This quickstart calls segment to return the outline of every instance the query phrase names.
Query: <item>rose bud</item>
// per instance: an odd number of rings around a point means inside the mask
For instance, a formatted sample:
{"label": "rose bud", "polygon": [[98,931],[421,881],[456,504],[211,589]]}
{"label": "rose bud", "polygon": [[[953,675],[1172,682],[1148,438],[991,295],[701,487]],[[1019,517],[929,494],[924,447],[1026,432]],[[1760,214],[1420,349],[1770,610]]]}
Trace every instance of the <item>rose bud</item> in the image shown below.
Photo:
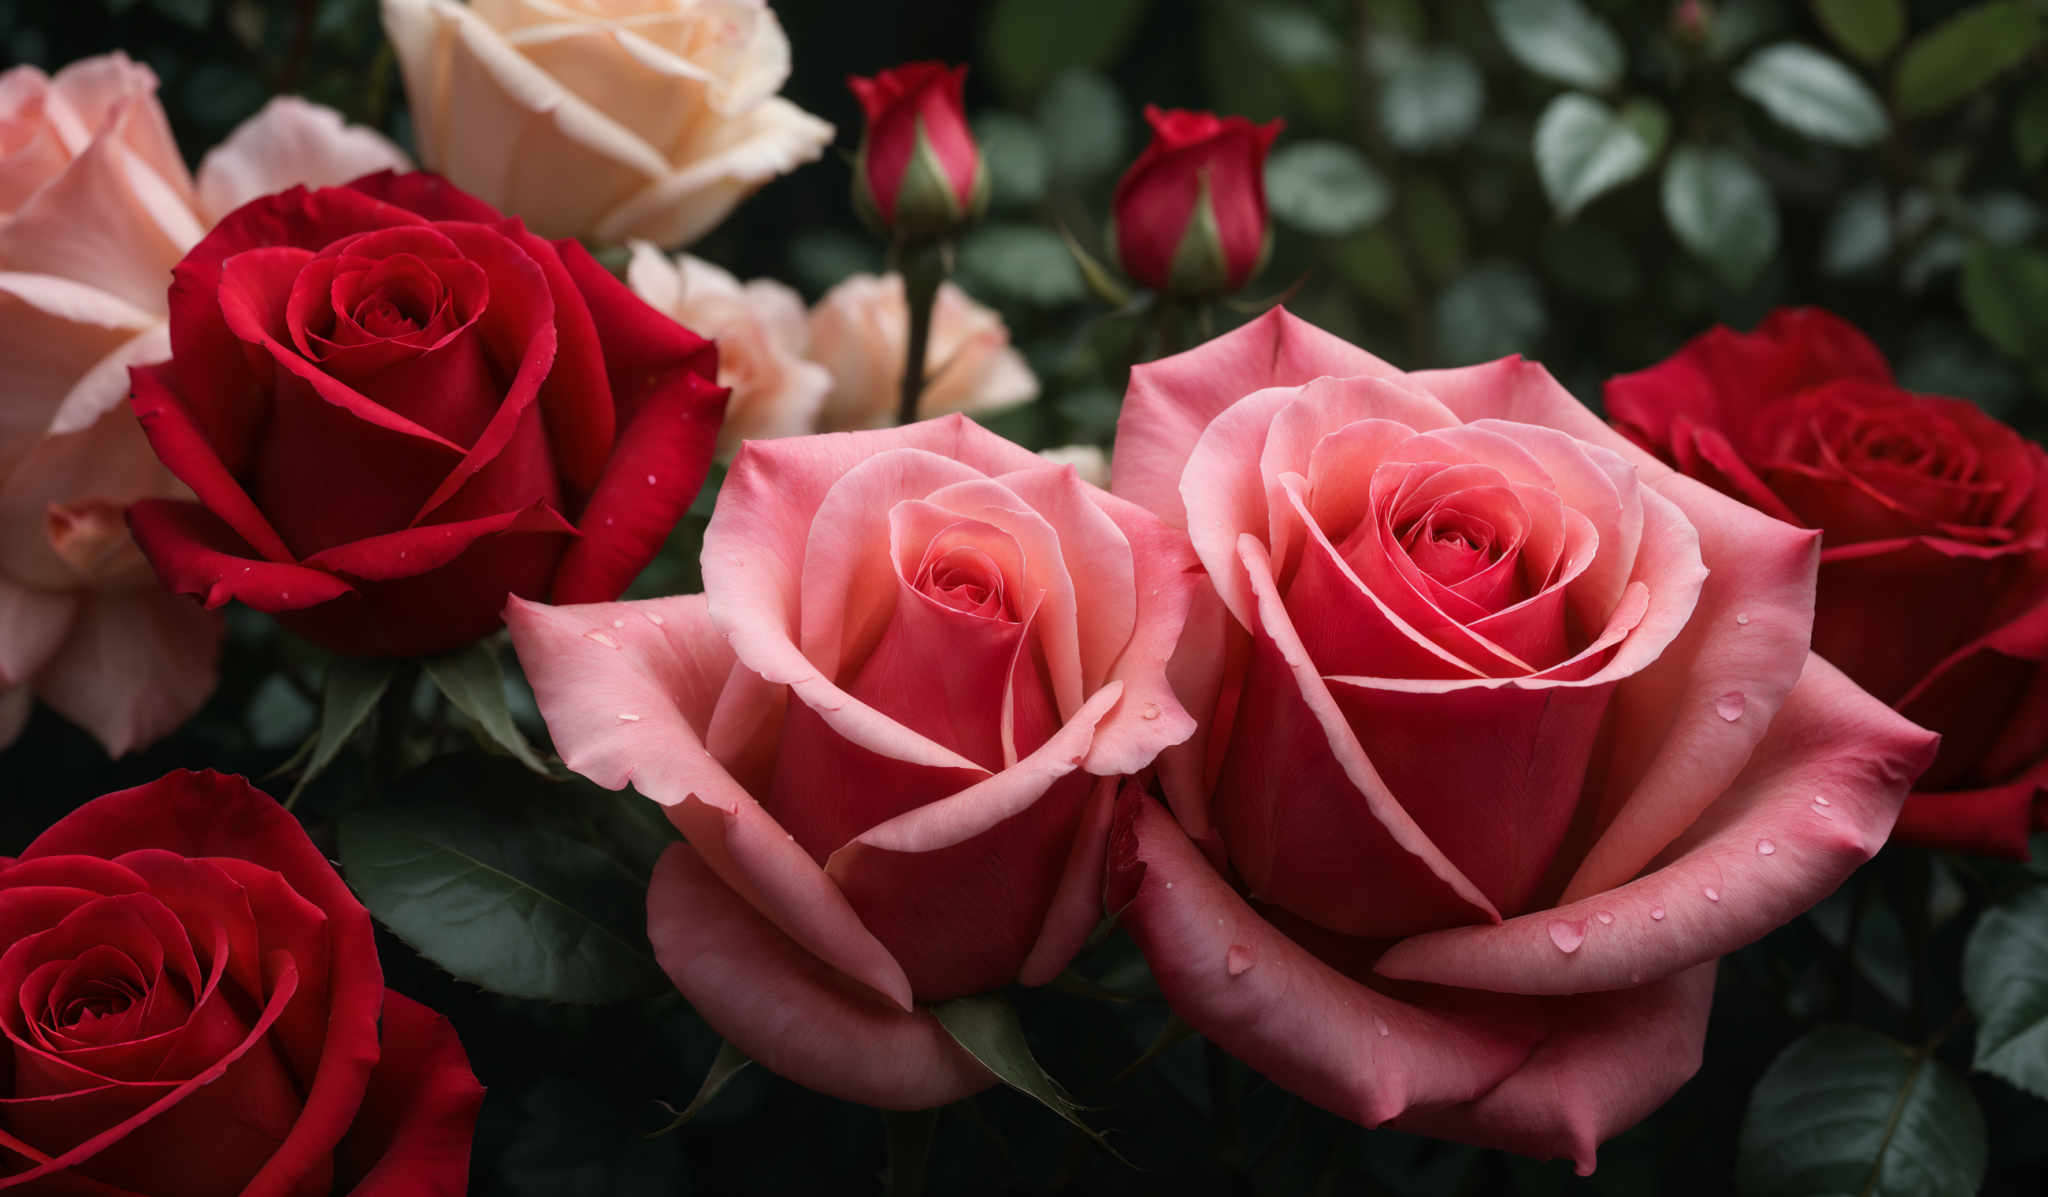
{"label": "rose bud", "polygon": [[689,842],[666,849],[648,892],[648,930],[658,960],[695,1009],[735,1047],[778,1074],[836,1097],[899,1110],[939,1105],[986,1087],[994,1078],[946,1034],[929,1007],[950,998],[1054,980],[1100,921],[1105,836],[1118,782],[1194,731],[1164,668],[1198,579],[1186,538],[1151,515],[957,415],[892,429],[746,443],[724,485],[704,541],[705,594],[557,608],[514,600],[506,621],[555,743],[568,767],[613,790],[629,784],[660,805]]}
{"label": "rose bud", "polygon": [[1819,309],[1783,309],[1746,335],[1721,327],[1695,338],[1666,362],[1607,383],[1607,408],[1618,429],[1677,469],[1780,520],[1824,532],[1813,649],[1907,717],[1944,734],[1941,753],[1902,812],[1895,837],[1935,847],[2025,858],[2029,830],[2048,825],[2048,454],[1967,401],[1910,393],[1897,385],[1881,352],[1853,326]]}
{"label": "rose bud", "polygon": [[883,235],[909,243],[949,236],[981,216],[989,201],[990,175],[964,113],[963,91],[966,68],[921,61],[886,70],[873,78],[847,78],[868,119],[854,168],[853,202],[864,221]]}
{"label": "rose bud", "polygon": [[467,1186],[471,1136],[483,1094],[452,1026],[441,1015],[385,987],[370,917],[293,816],[239,777],[183,771],[85,803],[46,831],[0,871],[0,1026],[10,1066],[0,1087],[7,1114],[0,1149],[0,1190],[40,1194],[287,1194],[371,1197],[461,1193]]}
{"label": "rose bud", "polygon": [[218,606],[232,599],[273,614],[289,629],[343,656],[409,657],[451,652],[495,630],[508,593],[568,601],[613,599],[652,558],[696,495],[714,451],[724,401],[712,345],[640,300],[573,241],[547,242],[433,175],[381,173],[343,187],[273,194],[236,210],[178,264],[171,288],[171,361],[133,370],[133,406],[155,451],[195,498],[138,502],[128,515],[137,542],[168,588]]}
{"label": "rose bud", "polygon": [[1879,848],[1936,741],[1808,652],[1818,535],[1781,523],[1675,473],[1617,435],[1535,364],[1513,358],[1461,369],[1405,373],[1278,310],[1216,341],[1134,370],[1113,453],[1113,490],[1187,530],[1209,581],[1171,666],[1176,689],[1203,729],[1159,764],[1166,804],[1127,790],[1111,835],[1108,894],[1184,1020],[1281,1086],[1345,1118],[1542,1157],[1567,1157],[1588,1173],[1599,1145],[1654,1110],[1699,1067],[1718,960],[1817,904]]}
{"label": "rose bud", "polygon": [[1147,106],[1145,113],[1155,138],[1117,184],[1113,199],[1113,243],[1124,270],[1141,285],[1164,294],[1192,297],[1212,296],[1242,289],[1263,265],[1271,245],[1263,170],[1267,153],[1284,125],[1279,119],[1261,127],[1244,118]]}

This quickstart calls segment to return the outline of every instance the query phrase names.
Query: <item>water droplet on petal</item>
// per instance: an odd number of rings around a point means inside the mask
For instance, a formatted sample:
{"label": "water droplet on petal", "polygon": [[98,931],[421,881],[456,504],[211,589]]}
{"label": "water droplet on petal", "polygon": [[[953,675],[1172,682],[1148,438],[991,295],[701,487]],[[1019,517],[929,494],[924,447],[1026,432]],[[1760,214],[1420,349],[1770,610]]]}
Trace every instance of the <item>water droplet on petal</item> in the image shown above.
{"label": "water droplet on petal", "polygon": [[1391,1028],[1383,1017],[1375,1016],[1374,1021],[1376,1031],[1379,1037],[1388,1037],[1391,1033]]}
{"label": "water droplet on petal", "polygon": [[1584,922],[1574,923],[1558,920],[1550,923],[1548,927],[1549,937],[1557,948],[1566,954],[1570,954],[1578,950],[1585,940],[1586,928]]}
{"label": "water droplet on petal", "polygon": [[1831,801],[1826,797],[1822,795],[1815,795],[1812,800],[1814,804],[1824,807],[1832,805]]}
{"label": "water droplet on petal", "polygon": [[658,480],[656,475],[650,474],[646,476],[647,485],[656,485]]}
{"label": "water droplet on petal", "polygon": [[1719,890],[1711,886],[1706,886],[1701,888],[1703,896],[1710,902],[1718,902],[1722,899]]}
{"label": "water droplet on petal", "polygon": [[1629,974],[1629,980],[1631,984],[1640,984],[1642,979],[1640,972],[1633,972]]}
{"label": "water droplet on petal", "polygon": [[1147,702],[1139,709],[1141,718],[1147,720],[1155,720],[1161,716],[1161,709],[1158,704]]}
{"label": "water droplet on petal", "polygon": [[592,630],[584,633],[585,638],[609,648],[616,649],[620,648],[619,642],[607,633],[601,630]]}
{"label": "water droplet on petal", "polygon": [[291,596],[290,592],[281,592],[281,598],[284,600],[290,600]]}
{"label": "water droplet on petal", "polygon": [[1169,881],[1165,883],[1164,888],[1168,890],[1173,889],[1174,885],[1173,881]]}
{"label": "water droplet on petal", "polygon": [[646,616],[647,620],[656,627],[660,627],[664,626],[665,622],[664,618],[658,614],[648,613]]}
{"label": "water droplet on petal", "polygon": [[611,622],[611,626],[615,629],[623,629],[625,625],[625,621],[622,619],[615,619]]}
{"label": "water droplet on petal", "polygon": [[1746,626],[1751,622],[1750,617],[1746,612],[1739,612],[1735,617],[1735,621],[1738,626]]}
{"label": "water droplet on petal", "polygon": [[1226,952],[1225,962],[1227,972],[1233,977],[1238,976],[1252,968],[1256,962],[1256,950],[1248,945],[1231,944]]}
{"label": "water droplet on petal", "polygon": [[615,521],[613,517],[607,516],[604,521],[605,525],[609,527],[614,525]]}
{"label": "water droplet on petal", "polygon": [[1769,856],[1775,853],[1776,849],[1774,842],[1769,839],[1760,839],[1756,845],[1756,850],[1759,855],[1765,856]]}
{"label": "water droplet on petal", "polygon": [[622,722],[631,723],[639,722],[642,717],[637,714],[623,712],[618,715],[618,719]]}
{"label": "water droplet on petal", "polygon": [[1596,916],[1599,922],[1604,925],[1611,925],[1614,921],[1614,915],[1610,912],[1605,910],[1597,912]]}
{"label": "water droplet on petal", "polygon": [[1729,691],[1715,700],[1715,711],[1722,719],[1731,722],[1739,720],[1743,714],[1747,701],[1741,692]]}
{"label": "water droplet on petal", "polygon": [[1665,919],[1666,915],[1665,909],[1660,906],[1651,908],[1649,912],[1649,917],[1654,921],[1661,921]]}
{"label": "water droplet on petal", "polygon": [[398,554],[399,559],[403,560],[408,557],[408,552],[402,549]]}

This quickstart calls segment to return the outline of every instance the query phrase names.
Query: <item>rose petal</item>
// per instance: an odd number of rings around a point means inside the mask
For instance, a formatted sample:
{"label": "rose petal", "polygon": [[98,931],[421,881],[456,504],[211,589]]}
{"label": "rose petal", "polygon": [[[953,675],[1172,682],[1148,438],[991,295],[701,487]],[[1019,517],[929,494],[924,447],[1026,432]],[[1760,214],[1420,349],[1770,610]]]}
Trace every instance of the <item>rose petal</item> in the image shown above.
{"label": "rose petal", "polygon": [[90,731],[111,757],[117,757],[155,742],[191,718],[216,688],[222,621],[188,600],[153,588],[94,592],[79,603],[77,619],[59,651],[36,680],[37,695],[66,718]]}
{"label": "rose petal", "polygon": [[385,991],[379,1029],[379,1055],[360,1108],[338,1152],[339,1171],[359,1179],[347,1191],[351,1197],[458,1197],[467,1191],[473,1129],[484,1094],[453,1027],[443,1016],[392,990]]}
{"label": "rose petal", "polygon": [[277,96],[204,156],[196,176],[199,206],[210,224],[253,199],[297,185],[312,187],[334,186],[383,170],[407,171],[411,164],[396,146],[368,127],[347,125],[335,111],[291,96]]}

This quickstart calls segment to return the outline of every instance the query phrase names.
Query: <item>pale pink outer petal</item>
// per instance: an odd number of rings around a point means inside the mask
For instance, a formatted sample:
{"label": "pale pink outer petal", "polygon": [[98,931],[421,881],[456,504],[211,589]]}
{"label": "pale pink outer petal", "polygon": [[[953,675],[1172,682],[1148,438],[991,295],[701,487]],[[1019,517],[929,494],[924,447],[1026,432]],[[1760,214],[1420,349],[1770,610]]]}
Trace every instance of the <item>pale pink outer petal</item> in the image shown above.
{"label": "pale pink outer petal", "polygon": [[669,818],[689,838],[703,862],[794,941],[839,971],[909,1009],[913,1000],[904,970],[867,929],[825,873],[732,777],[726,765],[705,749],[699,726],[713,723],[733,657],[725,641],[709,621],[704,595],[554,608],[514,597],[505,610],[506,623],[551,735],[569,768],[612,790],[628,785],[668,808]]}
{"label": "pale pink outer petal", "polygon": [[196,713],[216,687],[222,618],[188,599],[155,588],[93,592],[81,596],[78,616],[57,655],[43,668],[36,681],[37,694],[46,704],[93,734],[111,756],[119,756],[163,738]]}
{"label": "pale pink outer petal", "polygon": [[1598,1145],[1642,1120],[1699,1070],[1717,969],[1711,961],[1662,980],[1620,992],[1556,999],[1552,1031],[1516,1072],[1488,1093],[1468,1103],[1413,1112],[1394,1121],[1398,1129],[1510,1151],[1535,1158],[1571,1157],[1580,1176],[1592,1174]]}
{"label": "pale pink outer petal", "polygon": [[338,112],[293,96],[278,96],[204,156],[196,176],[200,213],[212,224],[249,201],[299,184],[311,188],[337,186],[383,170],[408,171],[412,164],[398,147],[370,128],[347,125]]}
{"label": "pale pink outer petal", "polygon": [[[1914,780],[1931,763],[1939,739],[1882,705],[1817,656],[1808,655],[1803,675],[1742,772],[1656,870],[1627,884],[1488,927],[1465,927],[1420,935],[1393,945],[1375,965],[1387,977],[1510,993],[1566,994],[1615,989],[1671,975],[1745,946],[1818,903],[1881,847]],[[1565,952],[1559,942],[1583,941]]]}
{"label": "pale pink outer petal", "polygon": [[76,595],[24,586],[0,575],[0,688],[25,685],[56,655],[73,625],[79,605]]}
{"label": "pale pink outer petal", "polygon": [[852,983],[789,938],[719,879],[688,845],[674,845],[658,863],[648,893],[647,930],[658,962],[700,1015],[735,1048],[773,1072],[826,1095],[887,1109],[920,1109],[945,1104],[989,1087],[996,1079],[951,1038],[927,1009],[900,1010]]}
{"label": "pale pink outer petal", "polygon": [[1282,1087],[1332,1112],[1372,1128],[1415,1106],[1467,1101],[1486,1092],[1522,1064],[1535,1037],[1501,1020],[1445,1014],[1402,1002],[1344,976],[1287,937],[1253,910],[1215,870],[1164,809],[1132,787],[1120,799],[1109,851],[1110,900],[1142,950],[1167,1001],[1197,1030]]}
{"label": "pale pink outer petal", "polygon": [[13,743],[25,726],[33,707],[33,694],[30,688],[22,686],[9,689],[0,689],[0,751]]}
{"label": "pale pink outer petal", "polygon": [[1112,490],[1177,527],[1188,527],[1180,489],[1186,464],[1205,429],[1223,410],[1245,396],[1264,388],[1301,385],[1319,377],[1398,377],[1402,372],[1368,353],[1276,307],[1251,322],[1189,351],[1134,368],[1119,420],[1112,465]]}

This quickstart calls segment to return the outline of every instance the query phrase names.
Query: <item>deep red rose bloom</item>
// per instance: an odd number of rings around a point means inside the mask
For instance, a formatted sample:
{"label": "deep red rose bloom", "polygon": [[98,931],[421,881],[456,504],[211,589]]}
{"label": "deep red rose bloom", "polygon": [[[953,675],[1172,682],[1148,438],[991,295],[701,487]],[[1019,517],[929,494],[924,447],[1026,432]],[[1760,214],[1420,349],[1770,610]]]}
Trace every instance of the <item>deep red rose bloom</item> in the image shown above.
{"label": "deep red rose bloom", "polygon": [[465,1191],[472,1130],[482,1094],[452,1028],[440,1015],[384,988],[368,915],[291,816],[239,777],[177,771],[155,782],[88,802],[44,833],[0,875],[0,1017],[10,1067],[0,1106],[0,1190],[109,1197],[457,1196]]}
{"label": "deep red rose bloom", "polygon": [[1605,396],[1611,417],[1623,432],[1677,468],[1779,519],[1825,532],[1812,648],[1909,718],[1944,735],[1939,757],[1903,810],[1895,836],[1932,846],[2024,857],[2029,827],[2048,824],[2048,454],[1966,401],[1899,389],[1882,354],[1855,327],[1817,308],[1776,310],[1751,334],[1716,327],[1655,367],[1608,382]]}
{"label": "deep red rose bloom", "polygon": [[563,602],[614,599],[658,549],[698,490],[712,454],[723,405],[713,346],[640,301],[573,241],[547,242],[434,176],[381,174],[341,188],[289,191],[257,200],[228,216],[177,266],[169,296],[173,359],[133,371],[134,407],[157,453],[198,501],[149,501],[129,509],[135,538],[167,585],[216,606],[238,598],[338,654],[407,657],[451,651],[495,629],[508,593]]}
{"label": "deep red rose bloom", "polygon": [[965,67],[951,67],[939,62],[913,62],[886,71],[873,78],[849,77],[847,81],[868,119],[856,166],[854,188],[856,206],[884,231],[915,240],[945,234],[976,218],[987,202],[991,181],[964,111]]}
{"label": "deep red rose bloom", "polygon": [[1244,118],[1149,107],[1144,111],[1155,138],[1117,184],[1113,199],[1114,245],[1123,269],[1140,284],[1157,291],[1189,295],[1217,294],[1241,289],[1262,265],[1267,245],[1268,212],[1264,182],[1265,159],[1284,122],[1257,125]]}

